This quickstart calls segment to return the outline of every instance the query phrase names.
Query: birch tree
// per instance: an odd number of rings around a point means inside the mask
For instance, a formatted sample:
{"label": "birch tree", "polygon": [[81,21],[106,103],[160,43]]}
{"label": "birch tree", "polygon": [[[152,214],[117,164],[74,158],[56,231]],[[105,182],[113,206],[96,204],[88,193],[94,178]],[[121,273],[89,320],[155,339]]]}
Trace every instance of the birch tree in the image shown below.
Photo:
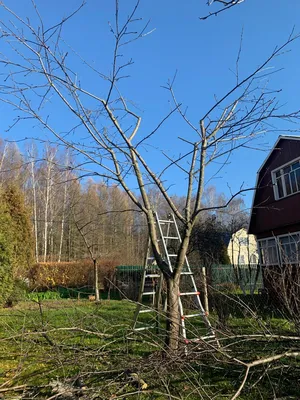
{"label": "birch tree", "polygon": [[39,261],[39,246],[38,223],[37,200],[37,183],[35,167],[36,157],[36,149],[34,145],[33,145],[27,150],[28,155],[28,159],[30,170],[31,180],[32,194],[32,198],[33,220],[34,229],[35,245],[35,260],[37,264]]}
{"label": "birch tree", "polygon": [[47,262],[47,259],[50,231],[52,228],[52,218],[53,194],[55,167],[54,169],[57,149],[52,147],[46,147],[45,152],[44,182],[44,191],[43,195],[44,209],[44,221],[43,244],[43,262]]}
{"label": "birch tree", "polygon": [[66,155],[65,153],[64,167],[63,171],[61,173],[61,178],[63,186],[63,196],[61,210],[61,217],[60,236],[59,243],[58,262],[60,262],[61,261],[65,231],[66,220],[67,208],[68,192],[69,186],[69,182],[72,176],[70,172],[70,166],[71,168],[70,161],[70,153],[67,149]]}
{"label": "birch tree", "polygon": [[[50,27],[42,20],[35,3],[36,18],[34,22],[22,17],[1,3],[3,17],[1,22],[3,53],[0,60],[6,77],[6,85],[1,88],[1,100],[17,109],[16,121],[20,122],[25,118],[32,118],[63,145],[80,154],[88,171],[122,187],[132,201],[145,216],[154,256],[166,282],[167,290],[167,306],[166,346],[172,351],[177,351],[179,343],[179,322],[178,299],[180,276],[189,244],[192,230],[200,214],[208,209],[201,205],[206,178],[207,167],[216,161],[225,167],[227,158],[243,147],[249,147],[252,140],[271,129],[269,123],[277,119],[298,120],[299,112],[282,113],[276,98],[276,90],[269,89],[259,78],[261,74],[265,77],[268,73],[265,69],[275,57],[281,54],[298,36],[290,36],[285,42],[274,49],[262,62],[246,75],[238,74],[231,88],[225,93],[221,93],[212,106],[194,121],[190,119],[181,102],[177,99],[174,79],[165,85],[173,105],[168,114],[158,121],[152,130],[146,132],[142,130],[143,120],[139,111],[128,99],[131,93],[122,93],[120,80],[126,76],[126,69],[130,68],[132,61],[126,61],[126,49],[133,43],[150,33],[148,23],[143,24],[138,13],[139,1],[129,10],[121,11],[117,0],[114,21],[110,26],[114,42],[111,71],[107,74],[97,69],[87,61],[83,61],[95,79],[92,91],[84,86],[83,81],[78,78],[76,71],[76,51],[70,59],[67,54],[71,49],[66,47],[61,35],[63,26],[71,21],[80,8]],[[182,241],[172,273],[159,247],[154,214],[154,206],[146,189],[151,185],[157,188],[182,226]],[[170,141],[179,140],[181,151],[176,157],[163,152],[155,154],[145,151],[145,147],[162,128],[168,118],[172,118],[177,113],[186,125],[186,132],[179,137],[176,131],[171,133]],[[174,173],[182,177],[186,183],[184,211],[179,210],[172,198],[166,176],[170,169],[175,169]],[[67,134],[46,110],[51,106],[50,97],[59,104],[63,113],[70,113],[73,123]],[[159,173],[152,165],[153,157],[164,157],[165,166]],[[244,189],[242,185],[240,190],[232,195],[226,203],[213,208],[224,208]],[[104,86],[95,83],[104,80]],[[45,227],[45,250],[47,231]],[[10,51],[6,50],[11,44]]]}

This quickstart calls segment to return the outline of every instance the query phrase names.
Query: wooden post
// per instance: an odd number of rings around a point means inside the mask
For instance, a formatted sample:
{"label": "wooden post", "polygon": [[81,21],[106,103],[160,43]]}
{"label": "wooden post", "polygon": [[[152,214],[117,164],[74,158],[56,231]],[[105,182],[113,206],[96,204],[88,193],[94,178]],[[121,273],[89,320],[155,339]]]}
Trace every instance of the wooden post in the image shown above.
{"label": "wooden post", "polygon": [[202,267],[203,286],[204,300],[204,309],[208,316],[209,312],[209,308],[208,295],[207,278],[206,273],[206,268],[204,267]]}

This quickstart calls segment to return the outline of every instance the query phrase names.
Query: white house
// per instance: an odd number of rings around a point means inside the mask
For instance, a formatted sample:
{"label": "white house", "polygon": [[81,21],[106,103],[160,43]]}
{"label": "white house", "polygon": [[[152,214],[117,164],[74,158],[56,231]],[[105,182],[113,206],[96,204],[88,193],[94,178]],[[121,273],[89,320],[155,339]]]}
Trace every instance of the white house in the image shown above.
{"label": "white house", "polygon": [[242,228],[236,232],[232,235],[228,245],[228,255],[232,265],[239,265],[258,264],[258,253],[257,242],[255,236],[251,234],[249,235],[246,229]]}

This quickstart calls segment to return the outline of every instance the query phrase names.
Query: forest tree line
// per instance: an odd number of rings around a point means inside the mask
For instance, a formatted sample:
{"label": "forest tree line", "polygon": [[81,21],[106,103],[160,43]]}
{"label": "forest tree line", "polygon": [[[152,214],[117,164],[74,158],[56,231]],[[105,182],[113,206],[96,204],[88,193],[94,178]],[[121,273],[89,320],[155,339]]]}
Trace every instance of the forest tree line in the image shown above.
{"label": "forest tree line", "polygon": [[[146,221],[144,216],[131,201],[122,188],[97,178],[95,172],[92,177],[84,169],[79,167],[80,162],[71,151],[61,151],[59,147],[46,144],[41,148],[32,143],[22,150],[14,143],[6,143],[2,141],[0,149],[0,182],[4,187],[8,184],[17,186],[24,195],[25,202],[31,216],[34,242],[34,262],[55,262],[80,260],[90,258],[90,249],[97,259],[103,258],[113,260],[118,264],[127,265],[142,264],[145,254],[148,234]],[[189,254],[194,263],[225,262],[224,257],[224,237],[230,235],[242,227],[246,226],[248,217],[243,199],[239,197],[232,200],[226,208],[216,208],[226,203],[226,196],[213,186],[208,186],[204,192],[203,201],[207,209],[202,212],[194,229]],[[148,191],[159,214],[163,216],[169,213],[168,206],[155,188],[149,187]],[[184,207],[185,198],[175,195],[171,198],[180,210]],[[208,209],[214,207],[213,211]]]}

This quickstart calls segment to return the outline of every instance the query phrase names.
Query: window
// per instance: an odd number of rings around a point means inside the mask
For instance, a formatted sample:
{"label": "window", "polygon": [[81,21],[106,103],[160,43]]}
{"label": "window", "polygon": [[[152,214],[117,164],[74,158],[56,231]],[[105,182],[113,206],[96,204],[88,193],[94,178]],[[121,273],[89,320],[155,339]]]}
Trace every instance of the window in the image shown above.
{"label": "window", "polygon": [[284,236],[279,238],[279,240],[281,259],[283,264],[287,264],[298,263],[300,259],[300,235],[298,234],[294,234],[292,235]]}
{"label": "window", "polygon": [[288,165],[284,166],[279,169],[272,172],[273,183],[275,184],[275,199],[280,199],[295,193],[300,192],[300,159]]}
{"label": "window", "polygon": [[260,240],[259,243],[259,248],[261,264],[264,265],[275,265],[279,264],[278,250],[277,248],[276,239],[274,238],[270,238],[268,239]]}
{"label": "window", "polygon": [[245,256],[243,255],[239,255],[238,260],[239,265],[244,265],[245,263]]}
{"label": "window", "polygon": [[298,232],[294,234],[282,235],[275,238],[271,238],[263,239],[258,241],[259,245],[259,249],[260,261],[261,265],[299,264],[300,264],[300,233]]}
{"label": "window", "polygon": [[245,238],[241,238],[237,239],[239,240],[239,245],[244,246],[248,246],[248,239],[246,236]]}

